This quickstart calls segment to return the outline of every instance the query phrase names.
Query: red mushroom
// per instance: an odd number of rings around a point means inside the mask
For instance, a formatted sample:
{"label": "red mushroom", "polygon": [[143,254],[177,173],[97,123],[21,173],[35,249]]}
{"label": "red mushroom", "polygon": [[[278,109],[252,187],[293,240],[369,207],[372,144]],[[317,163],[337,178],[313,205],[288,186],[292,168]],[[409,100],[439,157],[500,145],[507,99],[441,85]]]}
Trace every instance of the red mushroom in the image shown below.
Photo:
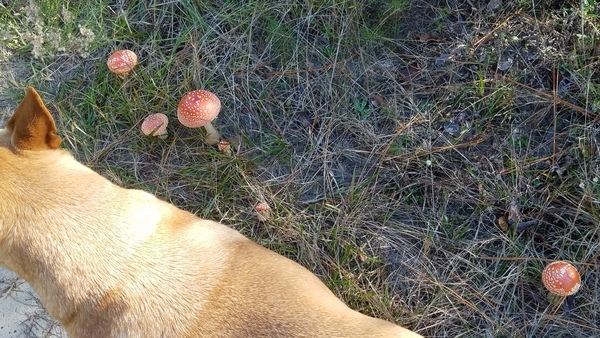
{"label": "red mushroom", "polygon": [[567,262],[561,261],[556,261],[546,266],[542,273],[542,281],[544,285],[550,292],[560,296],[568,296],[577,292],[581,285],[581,278],[576,268]]}
{"label": "red mushroom", "polygon": [[232,155],[231,144],[229,141],[225,140],[220,140],[217,146],[218,150],[228,155]]}
{"label": "red mushroom", "polygon": [[130,72],[137,65],[138,61],[137,55],[131,50],[123,49],[125,50],[120,50],[110,55],[107,61],[107,65],[110,70],[114,73],[118,75],[124,75]]}
{"label": "red mushroom", "polygon": [[205,141],[211,145],[215,145],[219,143],[220,135],[210,122],[216,118],[220,110],[221,106],[219,98],[214,94],[205,90],[195,90],[185,95],[179,103],[177,111],[178,120],[185,126],[191,128],[205,127],[207,134]]}
{"label": "red mushroom", "polygon": [[143,134],[147,136],[149,135],[156,136],[159,138],[163,139],[167,137],[167,133],[166,129],[168,124],[168,119],[166,115],[161,113],[156,113],[150,115],[144,119],[141,126],[141,130]]}
{"label": "red mushroom", "polygon": [[263,222],[269,220],[271,217],[271,209],[269,205],[264,202],[260,202],[256,204],[255,209],[259,221]]}

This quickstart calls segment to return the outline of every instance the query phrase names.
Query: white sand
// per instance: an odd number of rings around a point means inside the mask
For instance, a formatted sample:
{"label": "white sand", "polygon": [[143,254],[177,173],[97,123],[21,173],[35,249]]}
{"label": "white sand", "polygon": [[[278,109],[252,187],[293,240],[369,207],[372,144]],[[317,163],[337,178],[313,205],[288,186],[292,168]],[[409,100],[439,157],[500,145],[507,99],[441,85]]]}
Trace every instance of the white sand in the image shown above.
{"label": "white sand", "polygon": [[58,322],[49,316],[41,304],[37,296],[30,285],[10,271],[0,267],[0,337],[4,338],[41,337],[57,337],[66,338],[67,336],[58,323]]}

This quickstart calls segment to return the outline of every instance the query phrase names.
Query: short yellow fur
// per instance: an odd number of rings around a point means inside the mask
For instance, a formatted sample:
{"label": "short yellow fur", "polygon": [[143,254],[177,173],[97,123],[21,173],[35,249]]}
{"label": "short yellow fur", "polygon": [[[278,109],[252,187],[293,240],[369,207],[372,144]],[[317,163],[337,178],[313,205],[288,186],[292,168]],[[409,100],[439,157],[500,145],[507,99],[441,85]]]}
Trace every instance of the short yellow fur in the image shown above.
{"label": "short yellow fur", "polygon": [[140,190],[128,190],[115,185],[78,162],[66,151],[59,149],[61,139],[56,133],[55,123],[36,91],[30,87],[23,101],[0,133],[0,264],[16,272],[33,286],[49,313],[60,321],[71,337],[414,337],[418,334],[388,322],[363,315],[350,309],[332,294],[319,279],[300,265],[252,242],[237,232],[219,223],[201,219]]}

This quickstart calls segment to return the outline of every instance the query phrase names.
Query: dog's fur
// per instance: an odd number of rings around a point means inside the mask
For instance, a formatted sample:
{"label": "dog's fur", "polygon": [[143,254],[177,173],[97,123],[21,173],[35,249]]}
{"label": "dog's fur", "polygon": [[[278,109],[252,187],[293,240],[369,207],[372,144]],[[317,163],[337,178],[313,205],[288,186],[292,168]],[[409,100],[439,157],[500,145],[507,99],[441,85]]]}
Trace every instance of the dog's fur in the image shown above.
{"label": "dog's fur", "polygon": [[0,133],[0,264],[16,272],[32,285],[49,313],[60,321],[71,337],[397,337],[421,337],[415,333],[386,321],[369,317],[348,308],[314,275],[298,264],[254,243],[235,231],[219,223],[198,218],[142,191],[119,188],[77,161],[66,151],[59,149],[61,139],[56,133],[55,123],[36,91],[30,87],[25,97]]}

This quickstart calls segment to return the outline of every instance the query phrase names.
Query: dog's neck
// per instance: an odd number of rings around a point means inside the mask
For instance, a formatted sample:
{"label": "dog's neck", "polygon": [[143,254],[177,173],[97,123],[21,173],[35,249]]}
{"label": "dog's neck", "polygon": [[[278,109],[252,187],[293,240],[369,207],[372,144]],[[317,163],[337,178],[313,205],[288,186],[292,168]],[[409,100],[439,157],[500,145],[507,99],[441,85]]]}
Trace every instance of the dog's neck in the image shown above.
{"label": "dog's neck", "polygon": [[[177,306],[192,307],[188,302],[198,303],[197,299],[185,295],[208,293],[207,285],[213,285],[209,280],[220,277],[210,269],[203,274],[206,285],[193,284],[195,274],[178,275],[179,282],[189,278],[189,290],[180,290],[168,271],[161,271],[161,280],[146,278],[156,275],[154,263],[169,260],[186,260],[188,254],[178,246],[160,240],[166,236],[177,236],[182,241],[191,241],[188,246],[197,249],[204,247],[205,257],[195,257],[195,269],[204,270],[204,266],[225,265],[229,258],[228,253],[220,253],[212,238],[222,231],[234,241],[242,235],[211,221],[201,220],[192,214],[176,208],[146,192],[118,187],[78,162],[67,151],[55,150],[36,153],[24,153],[12,163],[20,174],[16,177],[0,176],[0,184],[13,185],[24,182],[34,182],[35,186],[4,189],[0,191],[16,191],[10,203],[0,203],[0,215],[18,215],[13,220],[3,220],[2,229],[4,239],[0,246],[2,260],[0,264],[16,272],[31,284],[49,313],[66,325],[86,302],[106,303],[118,301],[120,291],[136,297],[152,284],[151,288],[160,289],[166,299],[177,299],[178,303],[158,304],[138,303],[154,312],[176,311]],[[18,210],[5,211],[1,209],[16,206]],[[25,168],[44,168],[35,173]],[[121,285],[128,285],[124,291]],[[162,302],[160,298],[152,301]]]}
{"label": "dog's neck", "polygon": [[[1,208],[16,208],[8,212],[0,211],[6,215],[18,215],[14,220],[4,220],[1,228],[4,232],[2,250],[2,265],[16,272],[31,284],[45,304],[71,304],[75,306],[81,302],[92,299],[111,288],[123,277],[135,248],[148,240],[160,220],[162,210],[157,209],[155,196],[138,191],[122,189],[76,161],[71,155],[62,150],[36,153],[22,153],[14,165],[19,166],[18,177],[2,176],[0,182],[14,194],[0,198],[12,199],[12,203],[2,203]],[[138,194],[138,198],[147,198],[149,203],[132,206],[123,204],[123,194]],[[74,309],[67,307],[48,310],[58,318],[66,318]],[[26,192],[21,188],[12,188],[7,185],[16,184],[18,179],[28,182],[35,182],[35,186],[28,186]],[[80,276],[103,276],[100,281]],[[108,264],[92,264],[92,261],[101,259]],[[27,171],[26,167],[43,169],[36,172]],[[90,257],[88,252],[93,252],[101,256]],[[62,290],[71,290],[70,294],[62,293]],[[105,248],[111,248],[111,252],[106,252]],[[62,168],[55,171],[51,168]],[[33,178],[24,175],[38,176]]]}

